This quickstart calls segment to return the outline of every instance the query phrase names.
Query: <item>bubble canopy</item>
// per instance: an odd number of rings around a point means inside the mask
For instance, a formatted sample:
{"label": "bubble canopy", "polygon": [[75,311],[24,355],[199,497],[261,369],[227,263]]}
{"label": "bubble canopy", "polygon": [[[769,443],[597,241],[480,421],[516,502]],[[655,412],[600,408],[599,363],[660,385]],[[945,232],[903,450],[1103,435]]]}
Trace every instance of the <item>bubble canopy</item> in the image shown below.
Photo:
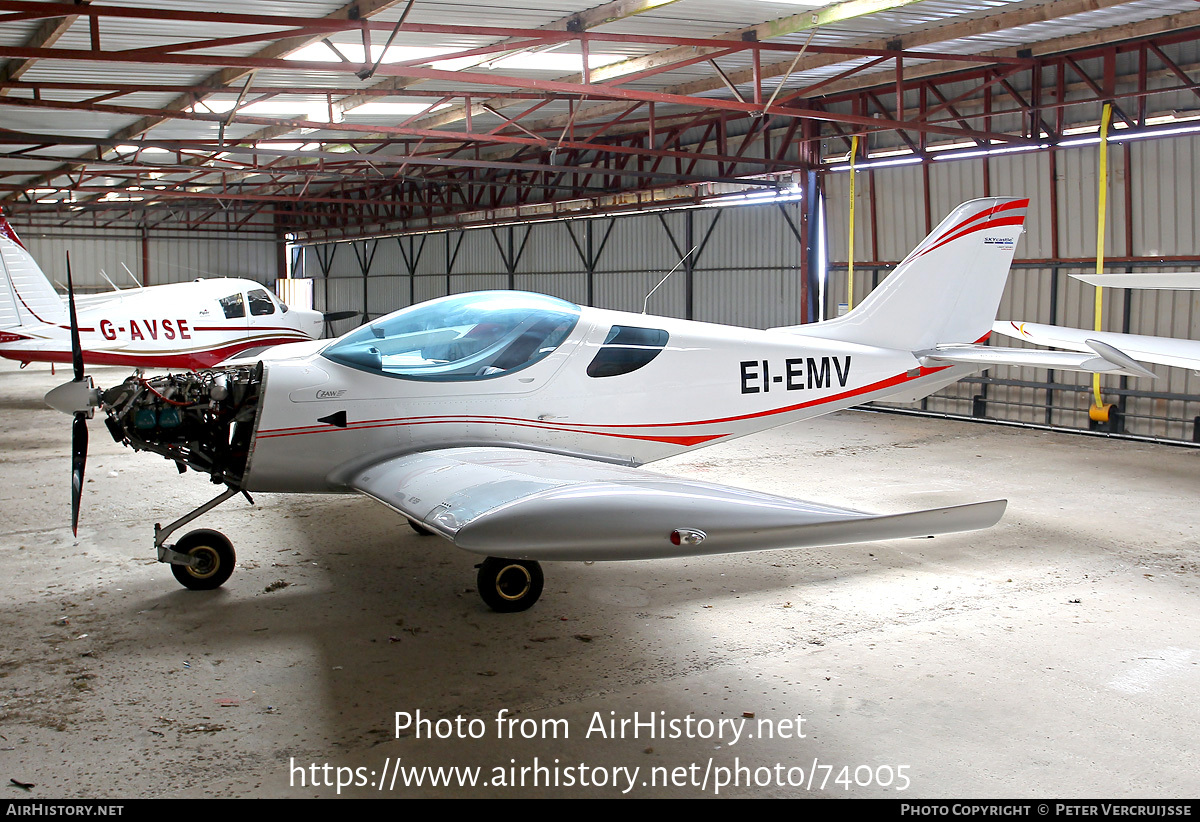
{"label": "bubble canopy", "polygon": [[414,305],[374,321],[333,342],[320,353],[329,360],[354,368],[395,378],[442,381],[461,381],[493,378],[525,368],[549,355],[564,341],[577,324],[581,309],[573,303],[544,295],[513,291],[488,291],[449,296]]}

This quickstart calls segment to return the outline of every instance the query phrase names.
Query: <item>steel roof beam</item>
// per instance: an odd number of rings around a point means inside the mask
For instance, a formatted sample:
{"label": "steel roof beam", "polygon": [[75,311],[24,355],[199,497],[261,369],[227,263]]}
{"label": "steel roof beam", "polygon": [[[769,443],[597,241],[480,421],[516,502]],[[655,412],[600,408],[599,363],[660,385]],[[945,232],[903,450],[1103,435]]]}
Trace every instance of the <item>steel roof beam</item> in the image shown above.
{"label": "steel roof beam", "polygon": [[[768,113],[788,117],[796,117],[843,122],[873,130],[912,129],[1023,145],[1024,138],[1000,132],[963,131],[956,127],[928,123],[916,125],[886,118],[870,118],[856,115],[721,99],[695,97],[673,93],[620,88],[612,85],[578,84],[532,78],[521,78],[413,67],[382,65],[377,71],[391,75],[474,83],[483,85],[534,89],[618,100],[664,103],[744,113]],[[217,57],[205,55],[170,55],[159,59],[168,64],[237,66],[246,69],[283,69],[303,71],[351,72],[352,68],[339,64],[257,58]],[[238,115],[233,121],[262,125],[285,124],[297,129],[302,128],[425,135],[440,139],[478,139],[477,135],[441,133],[413,128],[396,130],[342,123],[319,123],[312,121],[249,117]],[[0,45],[0,55],[64,57],[62,51],[83,52],[83,56],[73,56],[68,59],[104,62],[121,62],[119,54],[78,50],[28,49]],[[3,102],[21,105],[52,105],[69,109],[78,105],[63,101],[27,100],[20,98],[11,98]],[[107,106],[96,110],[117,113],[138,113],[131,107]],[[198,119],[207,119],[201,113],[181,111],[170,116]],[[488,139],[504,142],[498,135]],[[155,116],[167,117],[161,109]]]}
{"label": "steel roof beam", "polygon": [[[32,36],[24,44],[30,47],[48,47],[53,45],[70,27],[78,17],[78,7],[85,6],[92,0],[80,0],[74,8],[75,13],[44,19]],[[6,87],[12,81],[17,80],[33,66],[35,60],[7,60],[0,68],[0,96],[7,93]],[[39,9],[30,9],[26,18],[40,19]]]}
{"label": "steel roof beam", "polygon": [[[904,48],[904,56],[920,58],[921,54],[913,50],[952,40],[986,34],[1035,23],[1052,21],[1057,18],[1126,4],[1137,0],[1053,0],[1041,5],[1014,9],[983,17],[907,33],[898,38]],[[689,82],[664,89],[665,93],[688,96],[720,90],[724,85],[719,79]],[[845,61],[829,54],[816,54],[801,59],[792,70],[794,74],[834,65]],[[761,66],[761,77],[765,79],[784,75],[791,66],[791,60]],[[897,38],[889,38],[868,42],[861,47],[881,56],[896,56],[887,49]],[[588,109],[589,119],[601,119],[621,110],[618,103],[605,103]],[[728,73],[731,81],[740,85],[754,81],[754,73],[751,68]],[[558,116],[536,124],[536,130],[563,126],[564,117]],[[1016,49],[1000,53],[991,52],[977,57],[1016,56]],[[891,83],[891,78],[881,80],[871,79],[870,86]],[[905,68],[905,77],[912,76],[917,66]]]}
{"label": "steel roof beam", "polygon": [[[73,13],[79,15],[91,13],[95,15],[136,17],[154,10],[109,6],[80,6],[64,3],[34,3],[0,0],[0,10],[41,10],[53,16],[54,7],[63,15]],[[404,0],[354,0],[322,19],[327,23],[338,24],[356,17],[360,24],[370,24],[368,18],[398,4]],[[314,38],[284,39],[277,41],[259,51],[258,55],[281,56],[309,44]],[[202,84],[218,90],[245,77],[248,71],[225,68],[207,77]],[[133,125],[122,129],[112,136],[123,142],[145,132],[166,119],[144,119]],[[193,103],[195,95],[185,94],[172,100],[165,108],[182,110]],[[164,16],[157,19],[179,20],[178,14],[170,10],[159,10]],[[64,170],[60,168],[37,181],[50,181]],[[277,25],[284,20],[275,20],[261,25]],[[98,20],[100,16],[92,16],[92,20]]]}

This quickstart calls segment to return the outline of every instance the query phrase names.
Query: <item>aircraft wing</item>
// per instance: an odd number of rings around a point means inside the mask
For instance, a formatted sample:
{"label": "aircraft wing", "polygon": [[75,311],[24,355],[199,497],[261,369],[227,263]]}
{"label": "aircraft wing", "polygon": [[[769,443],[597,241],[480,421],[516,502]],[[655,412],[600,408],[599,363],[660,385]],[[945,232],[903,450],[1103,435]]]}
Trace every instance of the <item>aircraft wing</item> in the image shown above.
{"label": "aircraft wing", "polygon": [[1003,321],[994,323],[993,332],[1045,346],[1061,348],[1077,351],[1089,351],[1088,340],[1095,341],[1112,346],[1139,361],[1200,370],[1200,341],[1112,332],[1100,332],[1041,324],[1010,321]]}
{"label": "aircraft wing", "polygon": [[516,559],[593,561],[647,559],[760,550],[831,545],[933,535],[986,528],[998,522],[1007,504],[1001,500],[890,515],[876,515],[561,455],[510,448],[473,447],[437,450],[396,457],[364,470],[349,484],[473,553]]}

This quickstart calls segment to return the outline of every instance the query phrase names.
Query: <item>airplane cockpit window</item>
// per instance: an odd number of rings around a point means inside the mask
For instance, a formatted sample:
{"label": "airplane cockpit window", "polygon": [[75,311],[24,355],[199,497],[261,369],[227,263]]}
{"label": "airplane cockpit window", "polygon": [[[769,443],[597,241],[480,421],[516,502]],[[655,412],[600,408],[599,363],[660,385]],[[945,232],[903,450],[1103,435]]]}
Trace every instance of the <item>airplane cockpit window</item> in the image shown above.
{"label": "airplane cockpit window", "polygon": [[658,356],[665,347],[669,338],[668,332],[664,330],[614,325],[609,332],[604,343],[587,368],[587,374],[592,377],[605,377],[616,376],[632,372],[646,365]]}
{"label": "airplane cockpit window", "polygon": [[577,323],[581,309],[572,303],[543,295],[509,291],[493,291],[450,296],[412,306],[368,324],[328,346],[322,353],[326,358],[355,368],[399,378],[445,381],[458,381],[489,378],[522,369],[548,356],[565,340]]}
{"label": "airplane cockpit window", "polygon": [[220,304],[224,312],[226,319],[232,319],[245,317],[245,307],[242,294],[239,292],[223,298],[219,300]]}
{"label": "airplane cockpit window", "polygon": [[253,289],[247,293],[251,316],[263,316],[275,313],[275,306],[268,292],[262,289]]}

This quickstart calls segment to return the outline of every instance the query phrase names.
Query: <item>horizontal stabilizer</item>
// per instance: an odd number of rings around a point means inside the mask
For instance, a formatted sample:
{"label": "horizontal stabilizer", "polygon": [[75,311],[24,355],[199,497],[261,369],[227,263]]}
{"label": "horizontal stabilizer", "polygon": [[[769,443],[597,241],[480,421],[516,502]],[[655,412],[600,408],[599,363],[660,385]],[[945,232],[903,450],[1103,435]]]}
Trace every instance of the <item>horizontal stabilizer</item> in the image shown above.
{"label": "horizontal stabilizer", "polygon": [[460,448],[402,456],[368,469],[355,478],[351,485],[474,553],[520,559],[593,561],[648,559],[841,544],[923,536],[987,528],[999,521],[1007,503],[995,501],[891,515],[875,515],[703,482],[686,480],[567,456],[501,448]]}
{"label": "horizontal stabilizer", "polygon": [[1065,351],[1049,351],[1027,348],[1010,348],[980,345],[956,345],[942,346],[915,353],[922,366],[966,365],[981,369],[995,365],[1044,368],[1094,373],[1113,373],[1127,376],[1157,378],[1154,374],[1114,347],[1095,340],[1088,340],[1087,345],[1088,354]]}

